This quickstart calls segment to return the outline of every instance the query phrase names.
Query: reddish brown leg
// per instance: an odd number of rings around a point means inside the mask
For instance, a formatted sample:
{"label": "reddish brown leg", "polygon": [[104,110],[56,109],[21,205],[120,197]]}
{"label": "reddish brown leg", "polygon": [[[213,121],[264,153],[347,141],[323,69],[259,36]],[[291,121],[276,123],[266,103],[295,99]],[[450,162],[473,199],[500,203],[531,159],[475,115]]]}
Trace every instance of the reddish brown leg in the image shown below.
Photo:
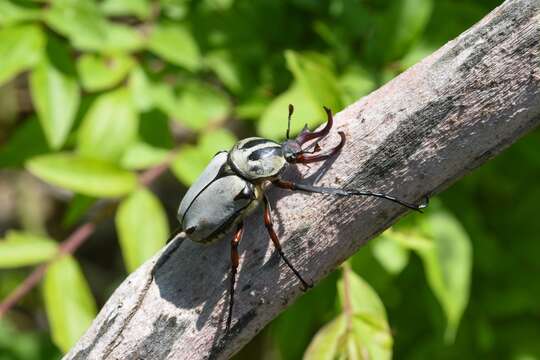
{"label": "reddish brown leg", "polygon": [[275,247],[281,257],[287,265],[296,276],[302,284],[302,290],[305,291],[314,285],[307,282],[303,279],[299,273],[292,265],[288,259],[285,255],[281,247],[278,237],[273,228],[273,225],[271,217],[271,211],[269,202],[266,196],[263,196],[264,202],[264,221],[266,228]]}
{"label": "reddish brown leg", "polygon": [[[336,147],[332,148],[329,152],[321,154],[316,155],[312,155],[300,154],[294,162],[296,163],[300,163],[304,164],[316,162],[325,160],[333,156],[343,148],[345,141],[345,134],[342,132],[338,132],[341,138],[340,143]],[[318,147],[318,144],[315,145]]]}
{"label": "reddish brown leg", "polygon": [[232,314],[234,302],[234,292],[236,279],[237,269],[239,264],[238,245],[242,237],[243,233],[243,221],[238,226],[234,236],[231,242],[231,260],[230,283],[230,291],[229,308],[226,326],[226,331],[229,331],[232,319]]}

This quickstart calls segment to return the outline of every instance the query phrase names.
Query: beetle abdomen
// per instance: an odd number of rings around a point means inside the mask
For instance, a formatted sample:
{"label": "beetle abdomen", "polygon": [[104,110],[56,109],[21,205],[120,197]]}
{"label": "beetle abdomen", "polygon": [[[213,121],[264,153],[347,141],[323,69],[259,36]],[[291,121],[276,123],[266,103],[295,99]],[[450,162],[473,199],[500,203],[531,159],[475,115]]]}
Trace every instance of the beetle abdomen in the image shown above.
{"label": "beetle abdomen", "polygon": [[219,239],[232,227],[251,212],[258,205],[257,192],[254,186],[236,175],[231,175],[218,178],[205,187],[192,202],[183,217],[182,226],[183,230],[188,234],[189,239],[196,242],[209,243]]}

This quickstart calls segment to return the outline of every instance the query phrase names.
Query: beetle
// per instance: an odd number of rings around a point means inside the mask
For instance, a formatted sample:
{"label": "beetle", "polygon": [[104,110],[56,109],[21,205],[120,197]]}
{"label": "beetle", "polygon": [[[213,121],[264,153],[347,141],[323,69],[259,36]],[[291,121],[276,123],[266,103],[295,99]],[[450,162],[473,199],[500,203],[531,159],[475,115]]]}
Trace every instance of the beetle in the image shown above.
{"label": "beetle", "polygon": [[[264,223],[270,238],[277,252],[302,285],[304,292],[313,285],[304,279],[291,263],[283,251],[278,237],[273,227],[270,204],[264,190],[270,184],[288,190],[344,196],[372,196],[388,200],[418,211],[427,206],[427,202],[417,205],[401,200],[387,194],[370,191],[315,186],[291,182],[280,178],[289,164],[305,164],[323,161],[335,155],[343,148],[345,141],[345,134],[339,130],[340,141],[338,145],[326,152],[322,152],[318,142],[328,135],[333,126],[333,116],[330,108],[324,107],[327,117],[326,125],[320,131],[310,131],[306,126],[295,139],[290,139],[290,125],[294,107],[289,104],[288,121],[285,141],[281,143],[258,137],[251,137],[239,141],[228,151],[221,151],[216,154],[205,169],[188,190],[181,201],[177,215],[180,225],[180,230],[173,240],[182,236],[198,243],[209,244],[222,239],[231,229],[236,228],[231,243],[229,305],[225,331],[229,331],[232,319],[236,276],[239,263],[238,246],[244,232],[243,220],[262,204],[264,208]],[[152,274],[175,250],[181,243],[177,243],[168,248],[155,265]],[[315,140],[309,146],[305,146],[307,142]]]}

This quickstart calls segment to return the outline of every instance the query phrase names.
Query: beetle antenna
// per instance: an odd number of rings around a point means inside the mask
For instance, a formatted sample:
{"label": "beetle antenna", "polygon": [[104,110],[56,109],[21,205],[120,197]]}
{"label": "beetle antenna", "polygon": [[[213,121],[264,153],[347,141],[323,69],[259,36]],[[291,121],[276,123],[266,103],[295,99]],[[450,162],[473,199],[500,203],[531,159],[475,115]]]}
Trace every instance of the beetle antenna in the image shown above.
{"label": "beetle antenna", "polygon": [[294,111],[294,106],[291,104],[289,104],[288,109],[288,124],[286,134],[286,138],[289,139],[290,137],[290,133],[291,117]]}

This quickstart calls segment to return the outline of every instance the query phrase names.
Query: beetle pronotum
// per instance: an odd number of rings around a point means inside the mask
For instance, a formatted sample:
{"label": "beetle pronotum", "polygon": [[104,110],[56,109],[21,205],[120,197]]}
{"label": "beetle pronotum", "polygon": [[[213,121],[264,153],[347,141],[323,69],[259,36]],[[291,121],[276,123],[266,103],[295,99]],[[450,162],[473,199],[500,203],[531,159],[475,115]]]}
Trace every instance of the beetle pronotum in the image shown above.
{"label": "beetle pronotum", "polygon": [[[332,111],[324,106],[328,120],[323,130],[311,132],[306,127],[295,139],[290,139],[290,123],[294,108],[289,104],[288,124],[285,141],[280,144],[268,139],[253,137],[241,140],[234,145],[230,151],[221,151],[216,154],[199,177],[188,190],[182,200],[177,214],[181,230],[173,240],[185,237],[193,241],[206,244],[222,239],[229,230],[237,227],[231,242],[231,258],[229,304],[226,328],[228,332],[232,319],[236,274],[239,261],[238,246],[244,231],[243,220],[260,205],[264,205],[264,223],[273,244],[282,259],[302,284],[302,288],[305,292],[312,284],[306,281],[294,267],[282,250],[279,239],[273,228],[270,205],[264,191],[268,183],[287,190],[347,196],[371,196],[386,199],[414,210],[419,211],[428,204],[415,205],[383,193],[362,190],[321,187],[296,183],[282,179],[281,175],[289,163],[307,164],[326,160],[339,152],[345,141],[345,133],[338,132],[341,139],[339,144],[325,153],[320,153],[319,141],[329,133],[333,125]],[[162,265],[181,243],[177,241],[168,248],[155,265],[152,274]],[[316,141],[303,149],[304,144],[312,140]]]}

